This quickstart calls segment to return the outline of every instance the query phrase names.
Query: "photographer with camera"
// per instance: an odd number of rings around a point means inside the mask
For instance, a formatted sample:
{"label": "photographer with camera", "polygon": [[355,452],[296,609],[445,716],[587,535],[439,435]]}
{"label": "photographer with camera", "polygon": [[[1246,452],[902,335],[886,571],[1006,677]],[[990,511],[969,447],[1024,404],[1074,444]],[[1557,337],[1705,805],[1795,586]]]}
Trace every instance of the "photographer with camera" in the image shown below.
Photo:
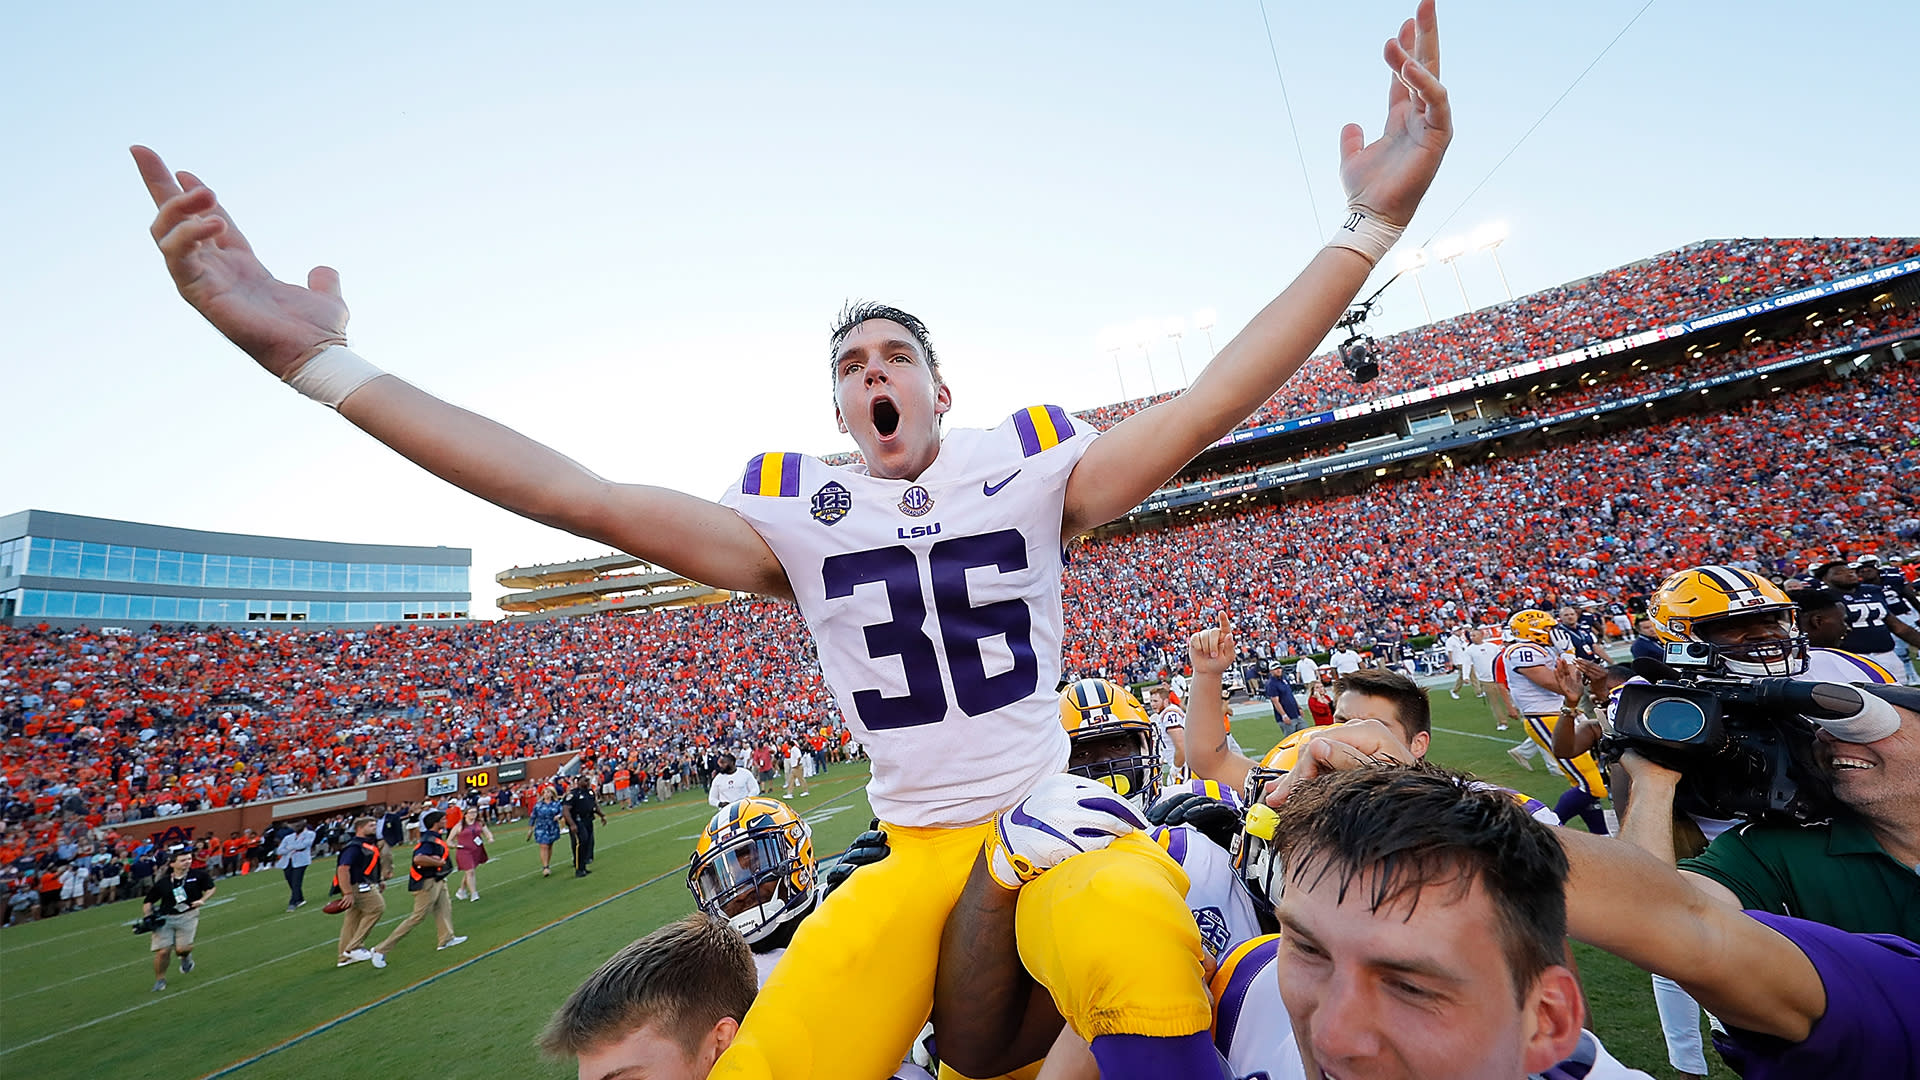
{"label": "photographer with camera", "polygon": [[[1809,648],[1798,624],[1799,610],[1786,594],[1757,575],[1725,566],[1703,566],[1670,577],[1653,599],[1652,614],[1672,662],[1660,683],[1624,686],[1614,702],[1612,753],[1623,758],[1630,786],[1625,838],[1664,861],[1675,858],[1672,827],[1676,805],[1707,827],[1718,817],[1746,822],[1726,831],[1705,828],[1712,841],[1704,852],[1677,864],[1704,894],[1724,904],[1802,917],[1853,932],[1920,934],[1920,769],[1920,728],[1911,716],[1896,724],[1886,718],[1920,707],[1919,691],[1872,684],[1859,688],[1896,707],[1883,713],[1885,731],[1827,721],[1786,700],[1786,687],[1796,683],[1857,683],[1885,673],[1839,650]],[[1671,717],[1689,714],[1686,701],[1703,710],[1697,729],[1675,729]],[[1665,721],[1654,717],[1655,707],[1669,710]]]}
{"label": "photographer with camera", "polygon": [[195,966],[191,954],[196,935],[200,909],[216,890],[212,877],[205,869],[192,867],[192,849],[186,845],[177,845],[168,851],[168,862],[146,895],[142,908],[142,920],[135,925],[135,931],[150,933],[156,979],[153,989],[156,993],[166,989],[166,976],[172,956],[178,952],[182,974],[191,972]]}

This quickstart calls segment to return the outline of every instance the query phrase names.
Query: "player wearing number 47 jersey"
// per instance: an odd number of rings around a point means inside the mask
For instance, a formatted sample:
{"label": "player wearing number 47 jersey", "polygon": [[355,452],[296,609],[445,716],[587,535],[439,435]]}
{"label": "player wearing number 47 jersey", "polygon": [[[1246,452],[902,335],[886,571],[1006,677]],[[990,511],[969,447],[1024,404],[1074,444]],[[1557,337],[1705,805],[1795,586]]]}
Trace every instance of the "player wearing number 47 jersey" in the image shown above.
{"label": "player wearing number 47 jersey", "polygon": [[[764,455],[723,506],[661,487],[610,482],[549,448],[388,375],[346,347],[347,310],[338,273],[324,266],[309,271],[304,288],[273,279],[211,190],[142,146],[132,152],[158,212],[150,229],[180,295],[263,368],[437,476],[520,515],[601,542],[715,588],[797,600],[815,634],[831,688],[875,763],[874,803],[890,820],[893,855],[855,878],[807,921],[716,1069],[715,1076],[885,1077],[928,1015],[940,928],[983,843],[985,824],[1065,759],[1053,698],[1060,616],[1059,547],[1068,539],[1126,513],[1261,406],[1310,356],[1411,219],[1452,137],[1432,0],[1424,0],[1382,51],[1392,74],[1386,127],[1372,144],[1355,124],[1340,132],[1341,175],[1349,213],[1297,280],[1246,325],[1183,394],[1132,415],[1101,436],[1055,409],[1025,410],[991,432],[940,431],[953,399],[921,321],[900,310],[865,304],[846,311],[829,343],[836,420],[861,450],[866,468],[836,471],[783,455]],[[910,235],[895,222],[859,221],[845,232],[845,247],[905,257]],[[707,361],[717,395],[736,397],[760,372],[717,339]],[[850,170],[884,166],[864,144],[840,148]]]}

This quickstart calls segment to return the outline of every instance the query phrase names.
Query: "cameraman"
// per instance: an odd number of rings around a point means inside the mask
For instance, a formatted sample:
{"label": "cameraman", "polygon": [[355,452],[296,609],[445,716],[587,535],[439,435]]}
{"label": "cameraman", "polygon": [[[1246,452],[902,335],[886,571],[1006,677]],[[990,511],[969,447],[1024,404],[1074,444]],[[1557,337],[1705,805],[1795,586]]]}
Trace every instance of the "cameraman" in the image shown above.
{"label": "cameraman", "polygon": [[162,917],[160,924],[151,934],[151,949],[154,955],[155,993],[166,989],[166,976],[172,955],[178,952],[182,974],[192,972],[194,965],[191,954],[196,934],[200,909],[216,890],[213,879],[205,869],[192,868],[192,849],[186,845],[178,845],[168,851],[169,861],[147,894],[142,906],[142,916],[158,915]]}
{"label": "cameraman", "polygon": [[[1891,734],[1862,744],[1844,741],[1823,728],[1817,736],[1817,752],[1843,808],[1828,822],[1805,826],[1748,823],[1715,839],[1701,855],[1678,863],[1685,876],[1704,894],[1727,905],[1799,917],[1854,933],[1890,933],[1920,941],[1920,813],[1920,688],[1862,684],[1856,688],[1893,705],[1900,724]],[[1636,762],[1632,771],[1634,805],[1670,803],[1680,774],[1645,762]]]}

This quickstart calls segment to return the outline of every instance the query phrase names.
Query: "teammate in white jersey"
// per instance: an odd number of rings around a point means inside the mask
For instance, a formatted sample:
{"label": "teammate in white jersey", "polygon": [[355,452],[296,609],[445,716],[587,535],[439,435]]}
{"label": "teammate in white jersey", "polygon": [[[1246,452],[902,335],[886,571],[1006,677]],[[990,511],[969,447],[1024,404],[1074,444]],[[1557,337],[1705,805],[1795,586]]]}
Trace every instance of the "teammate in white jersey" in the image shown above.
{"label": "teammate in white jersey", "polygon": [[[1432,0],[1425,0],[1383,51],[1393,76],[1383,137],[1367,145],[1357,124],[1341,131],[1341,176],[1349,211],[1326,249],[1225,347],[1183,394],[1126,418],[1102,438],[1055,408],[1026,409],[994,431],[941,432],[952,398],[923,325],[908,313],[872,305],[852,308],[829,343],[836,418],[862,452],[864,467],[833,470],[814,460],[767,453],[723,506],[664,488],[609,482],[547,447],[385,374],[344,347],[347,312],[335,270],[317,267],[302,288],[272,279],[208,187],[141,147],[133,152],[158,213],[151,230],[180,294],[260,365],[434,474],[498,505],[722,589],[796,600],[815,635],[827,679],[852,732],[874,759],[873,806],[889,819],[894,855],[853,881],[807,923],[717,1072],[724,1076],[883,1076],[926,1019],[940,929],[997,812],[1007,809],[1066,756],[1051,697],[1058,668],[1060,550],[1065,540],[1124,514],[1266,402],[1326,336],[1410,218],[1438,168],[1451,134]],[[849,243],[893,244],[868,230]]]}
{"label": "teammate in white jersey", "polygon": [[1168,785],[1176,785],[1189,778],[1185,753],[1185,714],[1183,709],[1171,701],[1171,688],[1161,684],[1148,689],[1148,701],[1159,736],[1159,744],[1163,762],[1163,776]]}

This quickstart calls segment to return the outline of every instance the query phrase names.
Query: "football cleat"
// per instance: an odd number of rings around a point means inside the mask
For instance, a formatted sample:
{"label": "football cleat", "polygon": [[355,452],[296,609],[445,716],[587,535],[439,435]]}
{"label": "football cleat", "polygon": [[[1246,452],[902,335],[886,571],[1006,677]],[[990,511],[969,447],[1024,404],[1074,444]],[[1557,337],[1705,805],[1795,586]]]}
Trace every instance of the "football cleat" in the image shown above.
{"label": "football cleat", "polygon": [[1073,855],[1104,848],[1118,837],[1147,828],[1147,821],[1130,801],[1119,796],[1103,782],[1073,774],[1056,774],[1045,778],[1012,808],[997,816],[983,847],[989,872],[1002,887],[1015,890]]}

